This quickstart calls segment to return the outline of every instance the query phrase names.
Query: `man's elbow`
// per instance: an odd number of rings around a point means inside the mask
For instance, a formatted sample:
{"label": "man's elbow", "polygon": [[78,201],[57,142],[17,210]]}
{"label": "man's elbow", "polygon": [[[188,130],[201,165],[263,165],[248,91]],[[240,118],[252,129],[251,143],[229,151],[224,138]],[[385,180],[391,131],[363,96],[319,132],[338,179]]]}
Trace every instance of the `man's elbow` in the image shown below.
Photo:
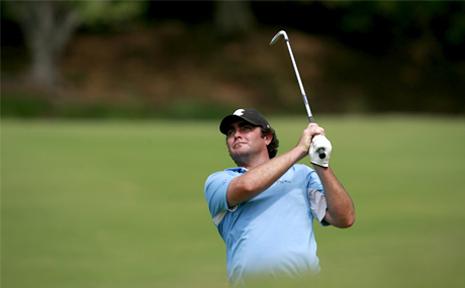
{"label": "man's elbow", "polygon": [[342,223],[340,227],[341,228],[349,228],[353,226],[355,222],[355,217],[348,219],[343,222]]}
{"label": "man's elbow", "polygon": [[348,215],[342,219],[341,220],[338,226],[340,228],[349,228],[353,226],[355,222],[355,215],[353,214],[349,214],[351,215]]}
{"label": "man's elbow", "polygon": [[353,226],[355,222],[355,216],[352,212],[348,217],[347,216],[344,222],[344,227],[341,228],[349,228]]}

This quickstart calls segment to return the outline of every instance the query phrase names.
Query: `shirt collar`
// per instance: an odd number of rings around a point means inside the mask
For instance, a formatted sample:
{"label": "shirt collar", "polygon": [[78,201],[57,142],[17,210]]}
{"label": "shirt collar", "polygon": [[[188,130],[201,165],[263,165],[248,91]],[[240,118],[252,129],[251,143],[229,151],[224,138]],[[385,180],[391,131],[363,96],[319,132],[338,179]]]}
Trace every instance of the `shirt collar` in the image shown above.
{"label": "shirt collar", "polygon": [[227,171],[231,171],[239,173],[244,173],[248,171],[248,169],[243,167],[231,167],[233,168],[228,168],[224,170]]}
{"label": "shirt collar", "polygon": [[[294,166],[292,166],[285,174],[280,177],[277,181],[288,182],[292,179],[292,176],[294,172]],[[248,169],[243,167],[231,167],[233,168],[228,168],[224,170],[226,171],[230,171],[243,174],[244,173],[248,171]]]}

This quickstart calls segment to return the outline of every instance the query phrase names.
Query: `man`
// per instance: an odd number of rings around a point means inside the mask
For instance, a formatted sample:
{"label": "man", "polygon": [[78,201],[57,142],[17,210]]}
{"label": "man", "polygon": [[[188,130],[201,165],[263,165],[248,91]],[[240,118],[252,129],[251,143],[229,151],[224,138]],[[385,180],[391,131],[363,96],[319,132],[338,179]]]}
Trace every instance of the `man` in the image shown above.
{"label": "man", "polygon": [[322,160],[316,155],[310,154],[314,169],[302,164],[295,164],[309,153],[313,136],[324,135],[324,129],[312,122],[305,128],[297,145],[282,155],[276,156],[279,141],[274,130],[263,116],[255,109],[239,109],[222,119],[219,129],[226,137],[226,144],[230,155],[238,167],[214,173],[207,178],[205,185],[205,195],[213,221],[226,245],[228,278],[233,283],[239,283],[246,277],[256,275],[299,275],[303,272],[310,271],[319,272],[319,264],[312,224],[314,218],[323,225],[331,225],[342,228],[351,226],[355,219],[354,207],[349,195],[328,166],[328,159]]}

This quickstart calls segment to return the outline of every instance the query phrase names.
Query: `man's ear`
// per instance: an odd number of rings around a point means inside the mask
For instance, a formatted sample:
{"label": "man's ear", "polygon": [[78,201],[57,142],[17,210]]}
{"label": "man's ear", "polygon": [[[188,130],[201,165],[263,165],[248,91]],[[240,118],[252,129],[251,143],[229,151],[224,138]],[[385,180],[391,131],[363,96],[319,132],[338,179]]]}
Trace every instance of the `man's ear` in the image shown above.
{"label": "man's ear", "polygon": [[273,138],[272,134],[268,134],[263,137],[265,139],[266,143],[266,145],[269,145],[271,142]]}

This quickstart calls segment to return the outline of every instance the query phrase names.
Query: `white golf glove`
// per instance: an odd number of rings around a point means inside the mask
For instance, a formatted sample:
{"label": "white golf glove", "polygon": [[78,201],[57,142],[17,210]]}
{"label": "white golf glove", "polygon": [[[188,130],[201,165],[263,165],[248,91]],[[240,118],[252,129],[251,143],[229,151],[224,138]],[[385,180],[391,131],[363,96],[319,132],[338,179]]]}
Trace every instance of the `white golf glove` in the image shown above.
{"label": "white golf glove", "polygon": [[309,155],[311,162],[311,163],[324,167],[328,167],[329,165],[330,153],[331,155],[332,147],[331,142],[323,135],[317,135],[313,137],[310,147],[309,151]]}

